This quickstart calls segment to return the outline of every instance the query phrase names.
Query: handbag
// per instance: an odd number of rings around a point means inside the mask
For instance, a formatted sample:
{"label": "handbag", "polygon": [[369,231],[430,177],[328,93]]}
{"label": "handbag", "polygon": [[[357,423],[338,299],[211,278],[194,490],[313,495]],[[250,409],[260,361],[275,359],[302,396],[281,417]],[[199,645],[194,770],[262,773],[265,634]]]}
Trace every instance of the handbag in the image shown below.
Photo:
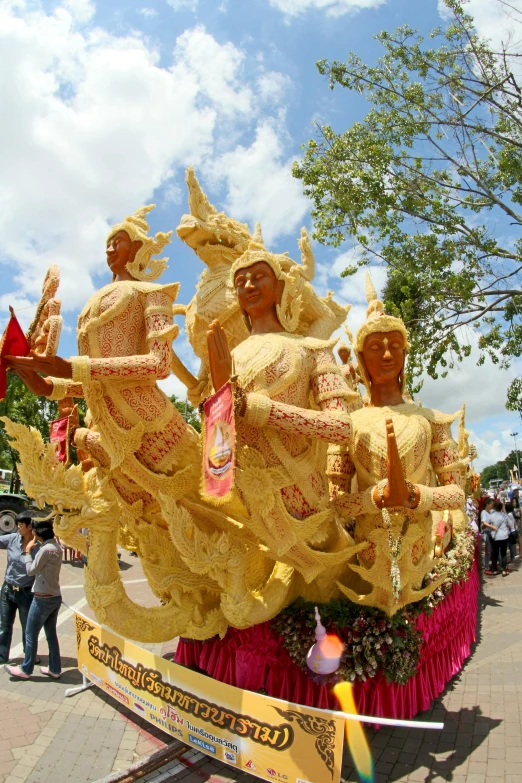
{"label": "handbag", "polygon": [[517,531],[510,531],[509,534],[508,540],[510,544],[517,544],[518,542],[518,535],[519,535]]}

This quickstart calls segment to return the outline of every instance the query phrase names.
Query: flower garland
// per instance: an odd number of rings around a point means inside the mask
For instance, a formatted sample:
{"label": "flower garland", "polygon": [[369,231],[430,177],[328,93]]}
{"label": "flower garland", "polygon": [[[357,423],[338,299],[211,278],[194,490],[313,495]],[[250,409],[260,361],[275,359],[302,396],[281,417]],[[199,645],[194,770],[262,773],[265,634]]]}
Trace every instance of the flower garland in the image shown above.
{"label": "flower garland", "polygon": [[334,673],[328,676],[312,674],[306,664],[306,654],[315,641],[314,603],[299,599],[272,620],[272,628],[281,635],[283,645],[294,662],[315,681],[325,684],[340,681],[366,680],[382,673],[389,682],[405,683],[416,673],[420,657],[423,638],[416,626],[416,620],[421,613],[431,613],[450,591],[454,584],[467,579],[473,562],[476,544],[476,535],[471,530],[455,534],[451,547],[444,557],[437,559],[432,570],[425,579],[424,586],[446,575],[444,582],[427,598],[399,610],[390,618],[380,610],[368,607],[362,607],[345,599],[333,601],[318,606],[322,622],[329,632],[338,636],[345,646],[339,669]]}

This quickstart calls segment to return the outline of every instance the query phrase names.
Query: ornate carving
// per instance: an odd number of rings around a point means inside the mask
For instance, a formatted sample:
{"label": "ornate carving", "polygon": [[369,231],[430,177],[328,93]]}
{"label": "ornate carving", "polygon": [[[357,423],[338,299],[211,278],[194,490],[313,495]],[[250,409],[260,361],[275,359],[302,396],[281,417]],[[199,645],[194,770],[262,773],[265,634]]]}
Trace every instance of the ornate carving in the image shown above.
{"label": "ornate carving", "polygon": [[333,779],[334,771],[335,729],[335,720],[328,720],[312,715],[305,714],[292,710],[285,710],[275,707],[274,708],[279,715],[290,722],[296,721],[301,729],[315,738],[316,749],[327,768]]}
{"label": "ornate carving", "polygon": [[76,630],[77,646],[79,649],[81,642],[81,636],[82,632],[87,631],[94,631],[95,627],[93,626],[81,616],[77,615],[75,617]]}

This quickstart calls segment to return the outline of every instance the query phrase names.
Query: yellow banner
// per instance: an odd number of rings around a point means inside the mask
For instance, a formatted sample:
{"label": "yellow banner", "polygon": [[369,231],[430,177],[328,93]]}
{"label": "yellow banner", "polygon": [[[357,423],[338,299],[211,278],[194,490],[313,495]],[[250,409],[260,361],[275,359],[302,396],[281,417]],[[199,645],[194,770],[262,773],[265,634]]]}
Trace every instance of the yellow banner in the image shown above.
{"label": "yellow banner", "polygon": [[210,756],[265,780],[295,783],[339,783],[342,757],[344,721],[334,713],[287,702],[227,685],[162,658],[113,633],[80,614],[75,614],[78,655],[78,668],[87,678],[134,712],[172,736]]}

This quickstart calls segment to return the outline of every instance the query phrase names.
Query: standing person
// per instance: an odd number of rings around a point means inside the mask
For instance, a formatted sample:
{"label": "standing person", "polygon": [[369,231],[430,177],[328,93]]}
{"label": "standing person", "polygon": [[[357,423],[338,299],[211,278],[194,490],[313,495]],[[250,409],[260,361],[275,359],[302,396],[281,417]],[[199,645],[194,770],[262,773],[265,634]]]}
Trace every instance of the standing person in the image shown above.
{"label": "standing person", "polygon": [[513,514],[515,521],[515,526],[516,532],[521,533],[522,531],[522,513],[520,505],[520,501],[518,495],[518,490],[514,495],[512,502],[513,510]]}
{"label": "standing person", "polygon": [[483,523],[485,527],[491,530],[493,535],[492,552],[492,566],[491,570],[493,574],[497,574],[497,563],[500,559],[500,567],[503,577],[508,575],[509,571],[505,566],[509,534],[514,528],[514,524],[505,511],[504,504],[500,501],[495,501],[494,510],[489,515],[489,520]]}
{"label": "standing person", "polygon": [[491,531],[488,526],[490,514],[493,510],[494,500],[488,497],[485,500],[480,516],[480,527],[485,543],[485,556],[484,558],[485,574],[492,576],[493,572],[491,569],[492,539]]}
{"label": "standing person", "polygon": [[18,610],[22,631],[22,639],[24,654],[26,645],[26,624],[32,600],[32,588],[34,581],[34,577],[27,574],[25,563],[25,555],[28,545],[34,540],[31,511],[23,511],[16,518],[18,531],[0,537],[0,549],[7,549],[7,566],[3,585],[0,594],[0,664],[8,663],[15,619]]}
{"label": "standing person", "polygon": [[512,524],[512,529],[509,534],[508,543],[510,554],[510,563],[519,557],[516,553],[516,546],[518,542],[518,534],[516,522],[514,514],[514,508],[513,503],[507,502],[505,505],[505,510]]}
{"label": "standing person", "polygon": [[[33,671],[35,663],[38,637],[43,626],[49,649],[49,667],[41,667],[42,674],[57,679],[61,676],[61,663],[59,646],[56,628],[58,615],[61,603],[61,594],[59,581],[62,559],[62,549],[54,534],[52,523],[47,520],[34,520],[32,525],[36,540],[29,543],[26,548],[25,563],[27,575],[35,577],[33,588],[33,599],[27,620],[26,631],[26,649],[24,661],[20,666],[5,665],[6,670],[11,676],[21,679],[29,679]],[[33,553],[37,540],[43,545],[34,557]]]}

